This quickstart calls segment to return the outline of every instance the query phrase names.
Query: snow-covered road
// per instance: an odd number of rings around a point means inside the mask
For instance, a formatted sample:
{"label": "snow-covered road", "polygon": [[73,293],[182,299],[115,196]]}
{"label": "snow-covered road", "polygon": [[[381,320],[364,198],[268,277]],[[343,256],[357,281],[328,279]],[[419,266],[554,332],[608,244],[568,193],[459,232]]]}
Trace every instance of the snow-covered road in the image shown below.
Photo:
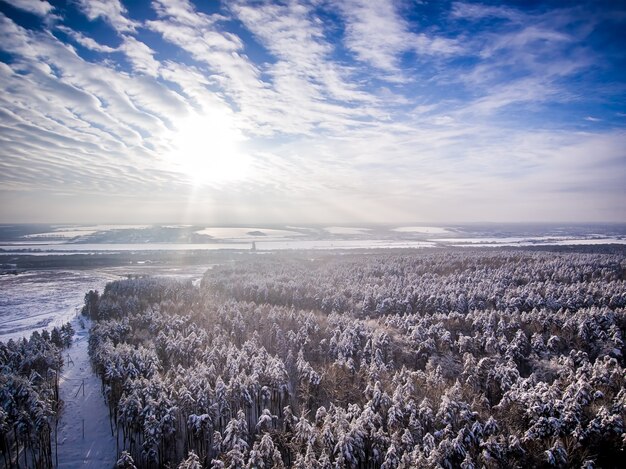
{"label": "snow-covered road", "polygon": [[[108,410],[101,393],[100,379],[92,372],[88,354],[89,322],[85,320],[85,329],[81,328],[79,320],[75,319],[72,323],[76,333],[72,347],[64,352],[64,366],[60,386],[60,397],[65,402],[58,428],[58,468],[112,468],[116,461],[116,440],[111,434]],[[84,395],[81,387],[84,379]],[[68,353],[71,360],[68,365]]]}

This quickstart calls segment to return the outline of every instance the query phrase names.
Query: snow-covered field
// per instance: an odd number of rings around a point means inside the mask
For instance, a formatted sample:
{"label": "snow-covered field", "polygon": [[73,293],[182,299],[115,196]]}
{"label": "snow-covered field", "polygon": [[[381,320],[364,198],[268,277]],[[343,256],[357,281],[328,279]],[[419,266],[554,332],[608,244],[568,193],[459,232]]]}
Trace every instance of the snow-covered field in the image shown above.
{"label": "snow-covered field", "polygon": [[539,237],[486,237],[464,238],[445,238],[433,239],[434,242],[447,244],[459,247],[482,246],[500,247],[529,246],[535,246],[539,245],[554,246],[593,245],[620,244],[626,244],[626,238],[616,237],[569,237],[547,236]]}
{"label": "snow-covered field", "polygon": [[63,230],[31,234],[22,236],[26,239],[49,238],[73,238],[81,236],[87,236],[93,234],[97,232],[97,230],[79,229],[74,230],[71,229],[67,230]]}
{"label": "snow-covered field", "polygon": [[321,240],[296,240],[271,242],[261,241],[256,242],[256,249],[262,251],[295,250],[330,250],[353,249],[387,249],[418,248],[432,247],[436,244],[426,241],[398,240],[364,239],[339,239],[333,240],[323,239]]}
{"label": "snow-covered field", "polygon": [[254,227],[213,227],[196,231],[196,233],[208,235],[216,239],[225,240],[238,240],[253,241],[259,239],[274,239],[291,238],[301,236],[299,232],[289,230],[273,229]]}
{"label": "snow-covered field", "polygon": [[391,230],[399,233],[408,233],[433,234],[438,234],[436,235],[448,233],[451,231],[449,229],[441,227],[429,226],[408,226],[406,227],[401,227],[395,228]]}
{"label": "snow-covered field", "polygon": [[517,237],[433,238],[420,236],[419,238],[391,239],[364,238],[354,239],[313,239],[267,238],[263,237],[232,240],[237,242],[206,244],[140,243],[126,244],[61,244],[57,243],[39,244],[10,244],[0,245],[0,263],[3,254],[12,254],[17,253],[35,255],[45,255],[50,253],[67,255],[79,253],[161,251],[187,251],[250,250],[254,241],[257,251],[298,250],[375,249],[398,249],[443,246],[470,247],[491,247],[536,246],[540,245],[551,246],[626,244],[626,238],[620,237],[536,237]]}
{"label": "snow-covered field", "polygon": [[362,235],[366,234],[371,231],[369,228],[350,227],[338,226],[333,226],[324,228],[325,231],[331,234],[336,235]]}
{"label": "snow-covered field", "polygon": [[[459,227],[428,226],[364,227],[329,226],[324,228],[309,227],[309,232],[303,227],[266,228],[258,227],[214,227],[201,229],[196,232],[211,235],[216,242],[200,244],[150,242],[142,243],[104,243],[74,244],[61,241],[42,243],[35,238],[50,233],[72,234],[105,230],[142,229],[146,226],[102,225],[95,226],[49,225],[41,227],[42,233],[23,236],[21,243],[14,238],[0,246],[0,264],[10,265],[12,253],[20,252],[33,255],[108,252],[180,251],[191,250],[251,250],[253,240],[257,251],[308,250],[386,249],[428,248],[454,246],[481,247],[626,244],[626,230],[623,226],[582,228],[576,230],[566,227],[531,227],[527,229],[513,226]],[[82,305],[84,294],[91,289],[102,290],[107,282],[130,273],[128,267],[93,270],[35,270],[13,275],[0,275],[0,340],[27,336],[35,330],[58,325],[73,317]],[[153,267],[145,273],[157,275],[170,275],[176,272],[155,271]],[[37,241],[42,244],[30,244]]]}
{"label": "snow-covered field", "polygon": [[90,290],[98,290],[102,292],[107,282],[122,278],[129,274],[199,278],[207,270],[207,266],[197,266],[184,268],[174,267],[132,266],[134,267],[115,267],[100,269],[33,270],[14,275],[0,275],[0,341],[5,342],[12,338],[29,337],[33,331],[59,326],[75,317],[82,307],[85,294]]}
{"label": "snow-covered field", "polygon": [[254,242],[256,249],[265,251],[301,249],[416,248],[435,246],[502,246],[626,244],[626,225],[589,225],[567,226],[537,225],[488,225],[378,226],[287,226],[264,227],[255,225],[234,227],[220,226],[209,227],[185,225],[101,225],[91,226],[69,225],[42,225],[39,230],[18,236],[4,237],[0,226],[0,254],[27,252],[36,255],[40,252],[66,253],[148,251],[215,250],[249,250]]}
{"label": "snow-covered field", "polygon": [[201,244],[179,243],[96,243],[74,244],[48,243],[37,243],[36,245],[24,243],[17,243],[0,245],[0,249],[9,252],[14,252],[26,249],[54,252],[79,253],[104,251],[111,252],[136,251],[177,251],[200,250],[241,249],[247,249],[255,238],[244,243],[225,243]]}
{"label": "snow-covered field", "polygon": [[107,282],[120,277],[109,271],[81,270],[36,270],[22,273],[18,275],[0,275],[0,341],[4,341],[30,335],[33,331],[61,325],[74,317],[82,305],[85,293],[91,289],[102,291]]}

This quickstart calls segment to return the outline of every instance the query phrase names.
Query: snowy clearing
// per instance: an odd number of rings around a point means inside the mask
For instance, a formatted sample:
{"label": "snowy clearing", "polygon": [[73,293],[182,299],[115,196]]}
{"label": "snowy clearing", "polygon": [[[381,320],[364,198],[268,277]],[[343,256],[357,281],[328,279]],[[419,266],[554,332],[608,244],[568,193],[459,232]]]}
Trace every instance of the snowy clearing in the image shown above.
{"label": "snowy clearing", "polygon": [[479,237],[471,238],[446,238],[430,239],[430,241],[441,243],[448,243],[453,246],[461,247],[480,246],[497,246],[502,247],[523,246],[546,245],[559,245],[563,246],[584,245],[626,244],[626,239],[618,237],[593,238],[575,237],[542,236],[540,237],[497,237],[483,238]]}
{"label": "snowy clearing", "polygon": [[240,239],[249,240],[275,238],[287,238],[301,236],[301,233],[293,231],[277,229],[270,229],[255,227],[209,227],[195,232],[198,234],[202,234],[211,236],[216,239],[226,239],[231,240]]}
{"label": "snowy clearing", "polygon": [[81,328],[79,320],[75,319],[72,323],[76,333],[72,347],[64,353],[64,367],[60,382],[60,396],[64,403],[58,428],[58,468],[112,468],[116,461],[116,442],[111,433],[108,410],[101,392],[100,380],[93,374],[88,354],[89,321],[85,320],[85,328]]}
{"label": "snowy clearing", "polygon": [[325,231],[331,234],[336,235],[361,235],[366,234],[371,230],[368,228],[349,227],[337,226],[333,226],[324,228]]}
{"label": "snowy clearing", "polygon": [[0,276],[0,331],[0,340],[5,342],[12,338],[29,337],[33,331],[59,326],[68,321],[76,315],[76,311],[82,306],[85,293],[91,289],[102,290],[108,281],[117,280],[120,276],[112,272],[76,270],[36,270],[14,275],[6,275]]}
{"label": "snowy clearing", "polygon": [[427,241],[414,241],[367,239],[356,239],[348,240],[344,239],[332,240],[327,239],[325,240],[309,240],[287,241],[256,241],[256,249],[260,251],[299,250],[329,250],[352,249],[394,249],[435,247],[434,243]]}
{"label": "snowy clearing", "polygon": [[409,226],[405,227],[400,227],[389,230],[400,233],[409,233],[432,234],[443,234],[450,233],[450,230],[446,228],[430,226]]}
{"label": "snowy clearing", "polygon": [[93,234],[97,232],[96,230],[79,230],[67,230],[48,232],[31,234],[22,236],[25,239],[50,238],[65,238],[69,239],[81,236],[87,236]]}

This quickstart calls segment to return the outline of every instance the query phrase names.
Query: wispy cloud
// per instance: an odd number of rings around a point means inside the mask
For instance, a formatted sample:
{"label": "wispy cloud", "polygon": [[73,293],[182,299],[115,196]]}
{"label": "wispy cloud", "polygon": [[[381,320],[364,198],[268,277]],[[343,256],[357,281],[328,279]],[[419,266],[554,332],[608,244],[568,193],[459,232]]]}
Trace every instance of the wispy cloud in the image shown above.
{"label": "wispy cloud", "polygon": [[347,47],[354,52],[359,59],[388,74],[387,79],[403,80],[399,63],[401,54],[410,51],[422,55],[449,55],[460,51],[461,47],[455,40],[444,37],[440,37],[422,32],[413,32],[397,10],[398,3],[390,0],[384,0],[373,2],[365,0],[351,0],[337,2],[337,6],[343,14],[346,24],[346,32],[345,39]]}
{"label": "wispy cloud", "polygon": [[457,19],[462,19],[474,20],[488,18],[497,18],[507,20],[513,22],[518,22],[525,18],[526,15],[522,12],[513,8],[506,6],[494,6],[478,3],[456,2],[452,5],[451,16]]}
{"label": "wispy cloud", "polygon": [[[320,98],[328,97],[343,101],[373,101],[372,96],[360,90],[350,82],[351,70],[336,63],[332,58],[334,46],[325,35],[322,22],[310,5],[292,2],[285,5],[281,4],[267,3],[260,5],[238,1],[232,3],[231,7],[235,14],[275,57],[279,58],[279,63],[267,66],[276,81],[297,80],[303,88],[310,88],[310,93]],[[305,94],[302,89],[296,94]]]}
{"label": "wispy cloud", "polygon": [[109,53],[116,52],[118,49],[99,43],[92,38],[70,28],[63,25],[58,25],[56,29],[66,34],[71,38],[78,44],[90,50],[103,53]]}
{"label": "wispy cloud", "polygon": [[146,74],[154,77],[158,76],[160,65],[158,61],[154,59],[154,51],[144,43],[131,36],[125,36],[123,44],[120,48],[126,55],[130,61],[134,71],[142,74]]}
{"label": "wispy cloud", "polygon": [[39,16],[43,17],[50,13],[54,8],[51,4],[44,0],[11,0],[9,3],[16,8],[35,14]]}
{"label": "wispy cloud", "polygon": [[101,18],[107,22],[118,31],[123,32],[127,32],[134,31],[137,25],[135,21],[129,19],[126,15],[127,11],[125,7],[121,4],[120,0],[78,0],[81,9],[86,16],[91,20]]}
{"label": "wispy cloud", "polygon": [[170,3],[167,8],[158,2],[156,10],[161,19],[147,22],[147,26],[162,35],[164,39],[186,51],[198,62],[211,71],[211,79],[237,104],[239,118],[246,130],[261,135],[310,133],[319,128],[344,128],[355,123],[352,118],[371,115],[373,110],[344,106],[329,100],[348,101],[373,101],[374,97],[349,84],[345,79],[349,71],[333,63],[328,57],[333,47],[325,40],[320,24],[305,6],[292,3],[286,6],[264,3],[253,8],[242,2],[234,2],[231,6],[232,11],[246,26],[280,60],[271,64],[255,64],[245,54],[243,42],[235,35],[223,32],[221,24],[225,18],[221,15],[197,15],[189,19],[194,11],[188,2],[178,6],[187,14],[175,17]]}

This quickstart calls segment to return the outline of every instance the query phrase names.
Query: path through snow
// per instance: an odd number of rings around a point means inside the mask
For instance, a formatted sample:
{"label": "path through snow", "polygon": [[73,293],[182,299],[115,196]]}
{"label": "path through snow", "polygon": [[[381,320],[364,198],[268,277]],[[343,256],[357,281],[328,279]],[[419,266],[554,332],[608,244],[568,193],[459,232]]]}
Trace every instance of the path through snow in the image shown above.
{"label": "path through snow", "polygon": [[[71,349],[64,350],[64,366],[60,382],[60,397],[64,402],[58,427],[58,467],[69,469],[79,468],[106,469],[113,468],[117,459],[117,447],[115,437],[111,435],[108,409],[101,391],[101,381],[92,371],[88,353],[89,330],[91,323],[86,317],[77,317],[71,322],[76,332]],[[140,273],[147,273],[158,276],[189,278],[197,285],[208,266],[192,266],[184,269],[180,268],[142,269]],[[81,387],[84,379],[84,394]],[[82,319],[84,327],[80,325]],[[70,360],[68,364],[68,353]]]}
{"label": "path through snow", "polygon": [[[102,396],[100,380],[92,371],[88,355],[89,321],[84,318],[85,327],[81,328],[78,318],[71,322],[76,331],[72,347],[64,352],[64,366],[60,384],[60,398],[65,401],[58,427],[58,468],[85,468],[102,469],[114,467],[116,460],[116,440],[111,434],[108,409]],[[81,386],[84,379],[84,395]],[[68,353],[71,360],[68,365]]]}

